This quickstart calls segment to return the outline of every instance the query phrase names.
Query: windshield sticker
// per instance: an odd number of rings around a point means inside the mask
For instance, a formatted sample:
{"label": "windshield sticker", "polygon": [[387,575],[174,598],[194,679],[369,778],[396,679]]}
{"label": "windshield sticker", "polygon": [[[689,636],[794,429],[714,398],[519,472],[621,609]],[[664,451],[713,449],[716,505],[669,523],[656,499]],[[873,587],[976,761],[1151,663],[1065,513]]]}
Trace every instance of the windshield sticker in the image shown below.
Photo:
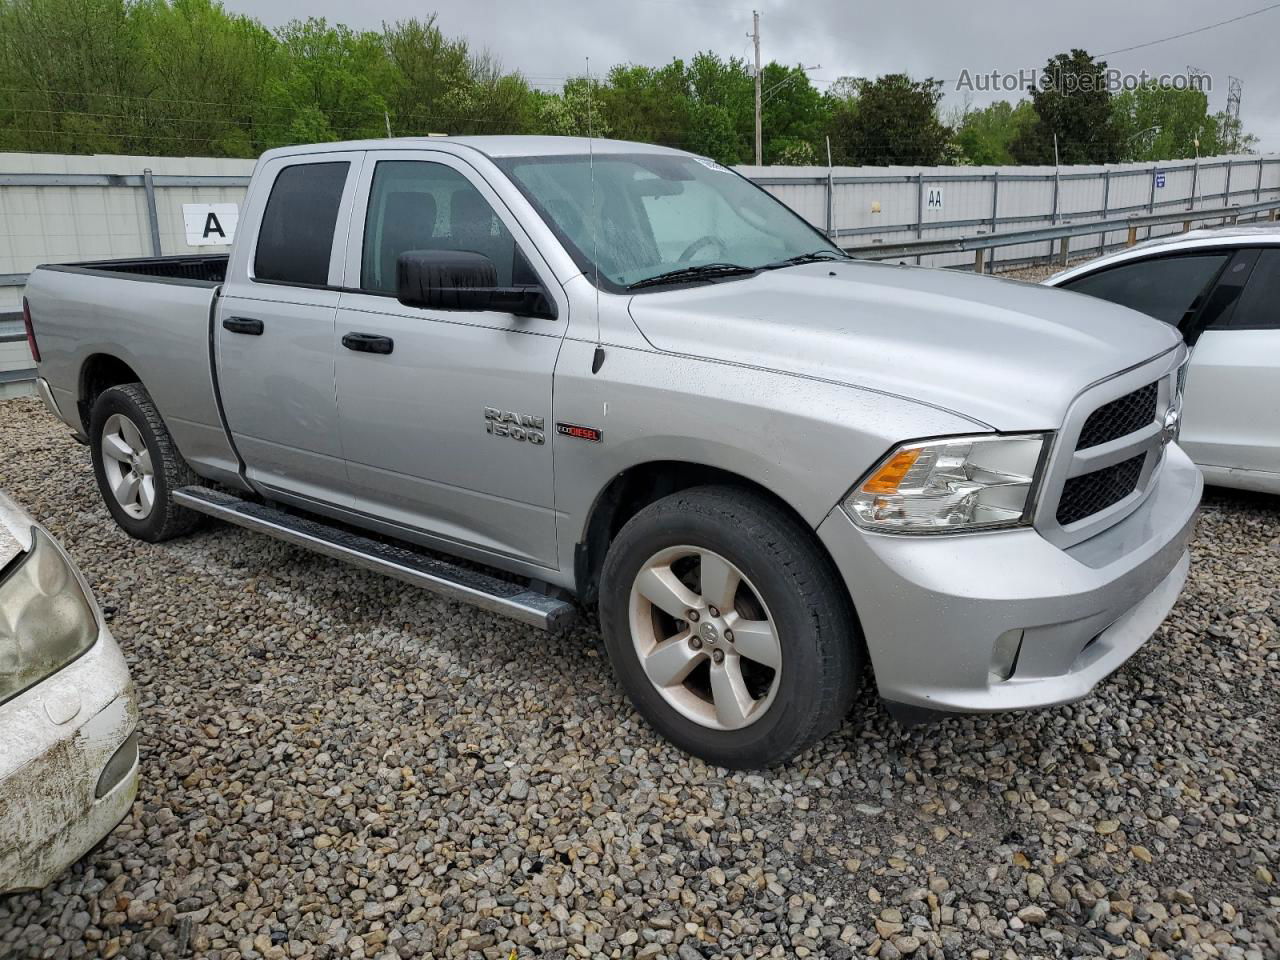
{"label": "windshield sticker", "polygon": [[709,169],[715,171],[727,173],[731,172],[728,168],[709,158],[700,157],[693,158],[700,164]]}

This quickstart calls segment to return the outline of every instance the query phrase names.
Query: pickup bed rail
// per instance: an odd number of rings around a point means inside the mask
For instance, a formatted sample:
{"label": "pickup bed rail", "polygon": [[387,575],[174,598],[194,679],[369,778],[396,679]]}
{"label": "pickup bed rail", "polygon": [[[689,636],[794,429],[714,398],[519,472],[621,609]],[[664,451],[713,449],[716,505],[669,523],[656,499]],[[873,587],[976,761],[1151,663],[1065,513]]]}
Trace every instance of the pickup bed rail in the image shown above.
{"label": "pickup bed rail", "polygon": [[40,269],[65,272],[92,272],[131,276],[137,279],[156,279],[193,282],[203,285],[215,286],[225,281],[229,255],[188,255],[182,256],[115,259],[64,264],[43,265]]}

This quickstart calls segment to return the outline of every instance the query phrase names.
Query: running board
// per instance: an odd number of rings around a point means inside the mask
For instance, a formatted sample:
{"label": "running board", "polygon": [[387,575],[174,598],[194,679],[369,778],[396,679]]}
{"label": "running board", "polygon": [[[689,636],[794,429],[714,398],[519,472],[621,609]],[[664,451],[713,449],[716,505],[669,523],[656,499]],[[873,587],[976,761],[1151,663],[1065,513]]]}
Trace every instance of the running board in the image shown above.
{"label": "running board", "polygon": [[563,629],[578,615],[574,604],[533,591],[523,585],[460,566],[404,546],[385,543],[302,516],[202,486],[185,486],[172,492],[175,504],[378,573],[383,574],[454,600],[467,603],[555,633]]}

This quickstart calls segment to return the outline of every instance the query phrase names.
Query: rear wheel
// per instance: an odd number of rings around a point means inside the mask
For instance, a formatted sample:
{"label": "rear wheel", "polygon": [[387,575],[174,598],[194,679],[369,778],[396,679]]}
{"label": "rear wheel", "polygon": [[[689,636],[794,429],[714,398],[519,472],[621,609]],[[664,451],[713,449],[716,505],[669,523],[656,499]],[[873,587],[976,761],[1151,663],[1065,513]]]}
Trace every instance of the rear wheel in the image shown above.
{"label": "rear wheel", "polygon": [[709,486],[677,493],[643,509],[625,525],[611,545],[601,577],[600,613],[607,648],[622,685],[638,709],[657,730],[682,749],[719,765],[740,768],[759,767],[788,759],[836,727],[852,703],[860,657],[857,630],[843,585],[804,527],[776,504],[751,491]]}
{"label": "rear wheel", "polygon": [[198,479],[178,451],[148,393],[140,383],[115,386],[103,391],[93,403],[90,421],[90,437],[95,475],[103,499],[116,522],[133,537],[152,542],[163,541],[190,531],[200,522],[200,514],[175,506],[171,493],[179,487],[197,483]]}

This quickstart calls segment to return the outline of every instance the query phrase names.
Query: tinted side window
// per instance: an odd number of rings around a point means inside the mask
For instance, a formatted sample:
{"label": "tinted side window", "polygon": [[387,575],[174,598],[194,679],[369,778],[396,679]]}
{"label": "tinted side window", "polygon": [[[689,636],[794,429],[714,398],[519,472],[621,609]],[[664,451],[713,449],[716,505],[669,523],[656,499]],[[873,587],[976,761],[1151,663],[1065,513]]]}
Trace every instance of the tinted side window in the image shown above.
{"label": "tinted side window", "polygon": [[1135,309],[1177,327],[1189,313],[1199,307],[1201,299],[1227,259],[1227,253],[1211,254],[1164,257],[1138,261],[1103,270],[1063,285],[1066,289],[1093,296]]}
{"label": "tinted side window", "polygon": [[512,286],[513,271],[518,275],[527,271],[516,251],[514,239],[484,197],[466,177],[447,165],[424,161],[380,161],[375,168],[367,212],[362,253],[361,286],[364,290],[394,294],[396,287],[396,260],[403,252],[415,250],[464,250],[483,254],[495,263],[497,286]]}
{"label": "tinted side window", "polygon": [[335,227],[342,193],[349,167],[347,162],[300,164],[284,168],[276,178],[264,212],[255,255],[254,274],[257,279],[309,285],[323,285],[327,283]]}
{"label": "tinted side window", "polygon": [[1256,264],[1227,324],[1231,328],[1268,329],[1280,329],[1280,249],[1265,249],[1260,254]]}

